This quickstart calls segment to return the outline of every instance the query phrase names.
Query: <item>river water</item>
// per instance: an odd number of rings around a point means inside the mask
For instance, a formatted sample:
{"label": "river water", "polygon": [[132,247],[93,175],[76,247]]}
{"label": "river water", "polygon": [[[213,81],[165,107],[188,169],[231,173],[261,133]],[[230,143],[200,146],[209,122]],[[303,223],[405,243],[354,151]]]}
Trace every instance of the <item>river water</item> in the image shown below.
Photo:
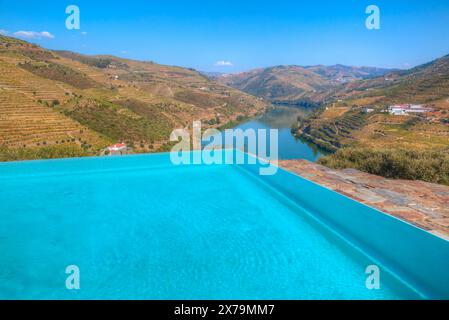
{"label": "river water", "polygon": [[278,143],[279,160],[299,159],[304,159],[315,162],[326,153],[315,145],[297,138],[291,133],[291,128],[297,121],[298,117],[305,118],[310,112],[310,110],[294,107],[276,106],[274,109],[269,111],[259,118],[241,124],[234,128],[243,130],[250,129],[258,130],[259,129],[278,129],[279,138]]}

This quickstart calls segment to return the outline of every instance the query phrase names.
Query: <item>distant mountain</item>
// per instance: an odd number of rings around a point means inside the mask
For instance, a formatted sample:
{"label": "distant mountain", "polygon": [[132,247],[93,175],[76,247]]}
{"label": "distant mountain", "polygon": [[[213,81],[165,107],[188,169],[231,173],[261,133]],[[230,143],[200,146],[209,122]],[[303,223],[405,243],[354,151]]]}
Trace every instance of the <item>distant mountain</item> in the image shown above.
{"label": "distant mountain", "polygon": [[309,97],[318,97],[322,94],[325,94],[345,83],[366,79],[385,74],[393,70],[365,67],[351,67],[340,65],[334,66],[308,66],[304,67],[298,66],[279,66],[254,70],[238,74],[222,75],[218,80],[225,84],[264,99],[273,103],[307,105],[312,101]]}
{"label": "distant mountain", "polygon": [[218,72],[214,72],[200,71],[201,74],[213,80],[214,80],[223,76],[227,74],[226,73]]}
{"label": "distant mountain", "polygon": [[[106,55],[89,56],[67,51],[51,51],[15,38],[0,36],[0,161],[4,153],[12,154],[11,158],[53,157],[67,154],[74,155],[95,154],[110,143],[126,141],[137,151],[161,150],[167,146],[172,129],[190,127],[193,120],[202,120],[205,127],[217,127],[242,117],[250,117],[266,109],[267,104],[253,96],[211,80],[194,70],[177,67],[161,65],[151,62],[134,61]],[[42,149],[48,153],[43,156]]]}
{"label": "distant mountain", "polygon": [[392,69],[379,68],[375,67],[358,67],[339,65],[340,64],[332,66],[310,66],[305,68],[318,74],[331,81],[335,81],[339,83],[345,83],[350,82],[382,76],[390,72],[397,71]]}
{"label": "distant mountain", "polygon": [[381,76],[343,84],[333,90],[320,95],[314,95],[310,99],[325,101],[329,101],[363,97],[370,98],[370,101],[377,101],[380,103],[428,103],[448,96],[449,88],[449,55],[440,58],[408,70],[395,70],[385,73]]}
{"label": "distant mountain", "polygon": [[[386,78],[379,78],[367,81],[366,86],[374,88],[380,85],[380,90],[379,94],[386,95],[389,99],[393,99],[399,102],[410,99],[416,102],[426,103],[445,98],[449,96],[449,55],[446,56],[408,70],[395,72],[387,74]],[[382,85],[382,79],[385,81]]]}

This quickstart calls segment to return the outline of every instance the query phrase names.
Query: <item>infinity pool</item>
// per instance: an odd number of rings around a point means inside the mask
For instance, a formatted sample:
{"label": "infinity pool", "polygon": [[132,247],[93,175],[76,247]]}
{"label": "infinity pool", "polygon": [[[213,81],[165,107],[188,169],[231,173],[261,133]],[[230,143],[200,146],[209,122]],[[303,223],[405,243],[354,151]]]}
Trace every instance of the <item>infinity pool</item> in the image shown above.
{"label": "infinity pool", "polygon": [[[367,239],[359,239],[329,223],[311,206],[259,176],[244,165],[200,165],[172,166],[168,155],[117,157],[0,164],[0,299],[414,299],[443,296],[434,285],[413,277],[414,272],[397,265],[379,250],[371,248]],[[346,209],[331,197],[352,203],[355,212],[361,208],[382,216],[380,212],[361,205],[281,170],[270,179],[281,179],[285,175],[309,186],[310,190],[298,184],[302,194],[317,197],[314,187],[322,191],[322,198],[311,199],[317,203],[332,202],[335,215]],[[367,290],[365,269],[375,263],[381,270],[381,290]],[[74,264],[80,268],[80,290],[67,290],[65,268]],[[439,251],[441,263],[448,263],[448,243],[431,235]],[[398,221],[393,221],[408,228],[415,228]],[[384,250],[396,250],[393,245]]]}

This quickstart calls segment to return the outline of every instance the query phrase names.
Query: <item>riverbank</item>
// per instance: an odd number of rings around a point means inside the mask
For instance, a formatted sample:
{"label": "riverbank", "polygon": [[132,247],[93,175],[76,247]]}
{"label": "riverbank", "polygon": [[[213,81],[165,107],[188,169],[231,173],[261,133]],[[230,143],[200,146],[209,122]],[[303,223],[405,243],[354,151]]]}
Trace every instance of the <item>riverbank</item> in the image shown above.
{"label": "riverbank", "polygon": [[259,117],[245,121],[238,125],[233,127],[233,129],[237,129],[246,130],[251,129],[256,130],[263,130],[278,129],[278,143],[279,159],[285,160],[290,159],[304,159],[315,162],[324,156],[328,155],[328,152],[315,144],[295,136],[292,132],[292,127],[297,123],[300,118],[305,119],[313,110],[306,108],[282,106],[275,106]]}

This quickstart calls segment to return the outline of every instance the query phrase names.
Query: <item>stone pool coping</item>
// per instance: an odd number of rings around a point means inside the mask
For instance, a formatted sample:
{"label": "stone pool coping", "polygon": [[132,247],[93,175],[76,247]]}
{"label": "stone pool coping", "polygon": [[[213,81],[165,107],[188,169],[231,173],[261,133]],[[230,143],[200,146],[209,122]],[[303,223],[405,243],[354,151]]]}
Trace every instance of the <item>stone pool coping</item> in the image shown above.
{"label": "stone pool coping", "polygon": [[335,170],[304,160],[279,160],[280,167],[353,199],[396,217],[443,238],[449,241],[449,186],[433,184],[420,181],[396,180],[389,179],[361,172],[355,169]]}

